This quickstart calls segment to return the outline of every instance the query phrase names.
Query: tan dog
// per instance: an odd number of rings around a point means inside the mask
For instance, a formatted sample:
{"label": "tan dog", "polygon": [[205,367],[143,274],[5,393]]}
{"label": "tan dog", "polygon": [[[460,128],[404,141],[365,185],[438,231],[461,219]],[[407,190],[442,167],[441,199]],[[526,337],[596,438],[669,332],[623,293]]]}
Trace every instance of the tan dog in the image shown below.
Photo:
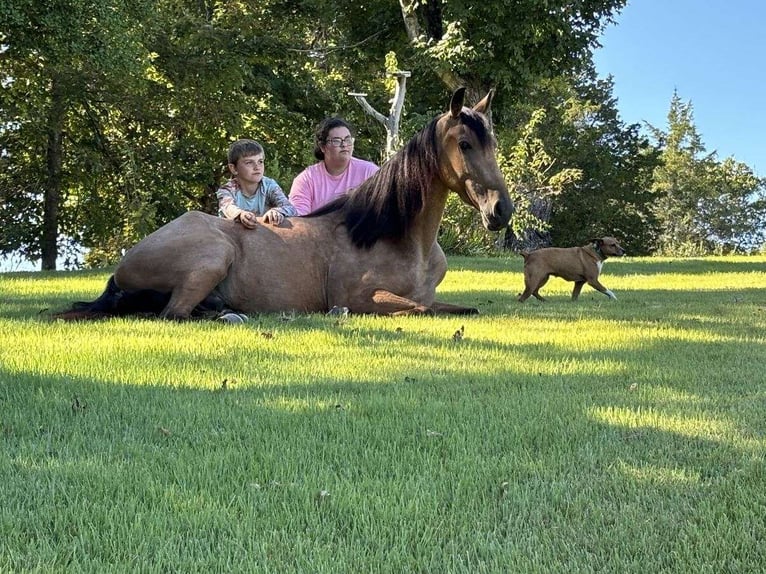
{"label": "tan dog", "polygon": [[614,293],[599,282],[599,277],[604,261],[611,256],[622,256],[626,253],[615,238],[607,236],[599,239],[593,239],[584,247],[560,248],[543,248],[528,253],[523,251],[524,265],[525,291],[517,298],[521,303],[532,295],[541,301],[545,300],[539,293],[539,289],[545,285],[551,275],[575,282],[571,300],[576,300],[586,282],[595,289],[616,300]]}

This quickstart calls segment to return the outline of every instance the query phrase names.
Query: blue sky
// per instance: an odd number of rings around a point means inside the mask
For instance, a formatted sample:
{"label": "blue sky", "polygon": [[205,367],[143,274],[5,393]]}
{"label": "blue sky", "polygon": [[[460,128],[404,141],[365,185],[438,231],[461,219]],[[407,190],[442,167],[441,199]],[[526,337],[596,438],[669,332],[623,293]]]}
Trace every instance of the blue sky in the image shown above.
{"label": "blue sky", "polygon": [[603,47],[595,51],[596,68],[600,76],[612,75],[621,119],[626,123],[648,123],[663,130],[667,130],[667,115],[674,88],[683,102],[691,101],[697,130],[708,152],[717,151],[719,160],[730,156],[747,164],[760,176],[766,176],[766,41],[763,36],[766,23],[766,0],[631,0],[616,18],[616,24],[609,25],[599,41]]}

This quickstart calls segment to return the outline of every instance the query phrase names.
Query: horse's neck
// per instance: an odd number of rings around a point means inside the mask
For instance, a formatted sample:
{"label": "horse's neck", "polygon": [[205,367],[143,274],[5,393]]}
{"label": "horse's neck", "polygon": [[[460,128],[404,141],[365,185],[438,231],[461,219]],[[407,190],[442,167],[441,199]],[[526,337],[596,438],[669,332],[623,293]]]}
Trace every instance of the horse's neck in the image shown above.
{"label": "horse's neck", "polygon": [[416,221],[412,228],[413,230],[412,237],[414,241],[421,249],[426,256],[429,253],[436,239],[445,208],[449,191],[439,178],[435,178],[428,190],[423,208],[420,213],[416,216]]}

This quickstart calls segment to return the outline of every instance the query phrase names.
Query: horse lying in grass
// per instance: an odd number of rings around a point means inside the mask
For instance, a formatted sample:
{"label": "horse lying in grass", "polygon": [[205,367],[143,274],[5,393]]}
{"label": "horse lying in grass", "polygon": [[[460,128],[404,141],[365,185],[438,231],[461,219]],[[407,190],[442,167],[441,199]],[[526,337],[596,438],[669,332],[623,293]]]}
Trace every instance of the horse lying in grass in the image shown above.
{"label": "horse lying in grass", "polygon": [[101,296],[93,302],[74,304],[71,309],[56,316],[65,319],[83,319],[118,315],[155,313],[163,318],[185,319],[203,309],[230,309],[246,313],[293,311],[302,312],[325,312],[334,307],[346,307],[353,313],[390,314],[477,313],[478,309],[435,301],[435,290],[447,271],[447,260],[436,239],[449,191],[455,191],[465,203],[480,211],[485,228],[495,231],[507,226],[514,208],[495,158],[496,145],[486,114],[491,104],[492,92],[471,109],[463,106],[465,89],[453,93],[449,111],[435,118],[371,178],[343,197],[305,217],[286,219],[280,226],[260,225],[250,230],[235,222],[199,212],[188,212],[147,236],[125,254]]}

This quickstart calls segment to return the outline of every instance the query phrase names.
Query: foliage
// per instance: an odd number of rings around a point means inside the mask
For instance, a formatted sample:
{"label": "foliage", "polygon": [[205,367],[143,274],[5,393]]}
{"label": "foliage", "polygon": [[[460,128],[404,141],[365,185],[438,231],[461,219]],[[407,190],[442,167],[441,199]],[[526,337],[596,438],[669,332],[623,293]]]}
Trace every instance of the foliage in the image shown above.
{"label": "foliage", "polygon": [[516,303],[514,293],[522,284],[521,257],[487,258],[453,258],[439,297],[482,309],[477,317],[328,317],[321,315],[263,315],[242,326],[209,322],[170,322],[124,319],[92,323],[50,322],[39,311],[98,295],[108,275],[102,272],[6,274],[0,280],[0,399],[2,403],[0,477],[3,486],[0,555],[1,571],[368,572],[758,572],[766,560],[764,465],[766,426],[761,367],[766,360],[765,257],[609,260],[603,270],[620,300],[615,303],[587,288],[576,305],[568,300],[571,283],[551,279],[549,304]]}
{"label": "foliage", "polygon": [[658,252],[690,255],[734,251],[747,252],[755,249],[764,242],[766,214],[766,180],[756,177],[749,167],[730,158],[719,163],[715,153],[708,154],[694,124],[692,103],[681,100],[678,94],[674,93],[670,106],[667,132],[652,126],[652,132],[661,149],[661,165],[655,169],[652,189],[656,196],[653,206],[661,228],[657,243]]}
{"label": "foliage", "polygon": [[625,0],[597,0],[559,1],[520,0],[513,2],[487,2],[470,4],[449,0],[437,3],[400,0],[409,39],[416,56],[413,60],[418,75],[433,73],[450,89],[464,84],[469,87],[469,95],[478,100],[490,86],[497,86],[513,103],[522,102],[528,89],[541,78],[551,78],[580,68],[583,61],[587,62],[601,32],[617,11],[625,5]]}
{"label": "foliage", "polygon": [[549,226],[552,244],[560,246],[582,245],[592,237],[610,235],[618,236],[631,254],[648,254],[656,231],[650,204],[653,199],[650,190],[652,171],[657,163],[656,153],[647,140],[639,134],[639,125],[626,125],[620,120],[612,90],[612,78],[598,79],[591,64],[580,73],[541,82],[530,96],[528,105],[543,106],[547,111],[545,121],[540,124],[538,134],[559,170],[579,170],[581,177],[562,186],[560,192],[551,198]]}
{"label": "foliage", "polygon": [[494,249],[495,235],[488,232],[482,225],[480,215],[474,210],[465,205],[461,199],[453,193],[449,195],[437,240],[445,253],[460,255],[485,255],[491,253]]}
{"label": "foliage", "polygon": [[697,221],[701,233],[713,247],[715,253],[751,253],[766,242],[766,179],[756,177],[748,166],[731,158],[726,158],[722,162],[714,164],[708,177],[711,194],[697,205],[699,210]]}
{"label": "foliage", "polygon": [[547,116],[545,110],[542,108],[532,111],[529,121],[521,130],[519,138],[501,158],[500,167],[507,181],[512,182],[514,203],[517,210],[512,222],[512,226],[506,233],[503,246],[517,251],[547,246],[551,209],[556,197],[568,186],[572,185],[582,177],[581,169],[574,168],[559,169],[554,158],[549,154],[541,137],[541,126]]}
{"label": "foliage", "polygon": [[[141,34],[141,22],[146,16],[149,3],[141,0],[115,5],[83,0],[61,3],[39,3],[13,0],[5,3],[0,11],[4,68],[3,88],[0,94],[0,109],[5,120],[0,129],[0,146],[11,169],[2,176],[3,199],[11,198],[9,203],[3,202],[3,215],[15,215],[16,225],[6,231],[10,241],[2,247],[4,254],[16,245],[28,254],[42,256],[43,268],[55,268],[60,232],[75,238],[79,232],[79,223],[71,205],[77,205],[78,193],[93,173],[84,173],[77,164],[68,161],[69,151],[78,148],[78,139],[87,138],[92,146],[99,133],[94,121],[94,108],[114,106],[135,85],[134,80],[146,59]],[[98,172],[106,159],[92,155],[95,165],[83,166]],[[30,200],[36,203],[35,209],[23,210]],[[32,233],[22,227],[32,227]]]}
{"label": "foliage", "polygon": [[[512,187],[519,189],[517,230],[537,233],[524,205],[550,184],[526,181],[525,169],[545,178],[579,169],[581,178],[562,182],[539,229],[557,244],[568,244],[596,231],[618,233],[633,253],[645,253],[658,244],[656,219],[665,211],[648,205],[666,196],[662,190],[649,195],[656,154],[633,127],[620,123],[609,83],[596,80],[589,56],[602,29],[625,4],[624,0],[526,0],[468,5],[450,0],[438,3],[401,0],[398,5],[377,0],[360,5],[341,2],[203,2],[187,0],[131,0],[119,4],[77,0],[65,3],[34,0],[7,0],[0,8],[0,60],[4,68],[0,94],[0,216],[3,222],[0,254],[21,253],[52,269],[68,245],[89,248],[88,265],[112,264],[137,240],[187,209],[215,210],[214,192],[225,176],[225,153],[232,139],[251,136],[265,144],[268,172],[288,192],[293,177],[313,160],[311,137],[315,124],[327,115],[344,115],[357,129],[356,155],[375,161],[382,160],[386,131],[347,96],[348,92],[366,92],[373,108],[385,109],[392,90],[385,72],[393,67],[412,71],[400,133],[403,141],[444,108],[450,89],[461,83],[469,87],[469,101],[476,101],[494,87],[493,116]],[[452,200],[442,238],[464,252],[487,251],[492,243],[467,211],[460,211]],[[756,230],[731,223],[738,199],[733,199],[707,233],[727,239],[713,242],[723,249],[750,249],[761,240]],[[751,187],[751,195],[725,189],[726,197],[748,197],[753,222],[759,215],[760,187],[746,178],[741,167],[711,178]],[[528,149],[526,167],[511,159],[529,121],[534,123],[540,150]],[[715,205],[709,201],[702,208],[712,218]],[[546,110],[543,120],[533,119],[539,109]]]}

